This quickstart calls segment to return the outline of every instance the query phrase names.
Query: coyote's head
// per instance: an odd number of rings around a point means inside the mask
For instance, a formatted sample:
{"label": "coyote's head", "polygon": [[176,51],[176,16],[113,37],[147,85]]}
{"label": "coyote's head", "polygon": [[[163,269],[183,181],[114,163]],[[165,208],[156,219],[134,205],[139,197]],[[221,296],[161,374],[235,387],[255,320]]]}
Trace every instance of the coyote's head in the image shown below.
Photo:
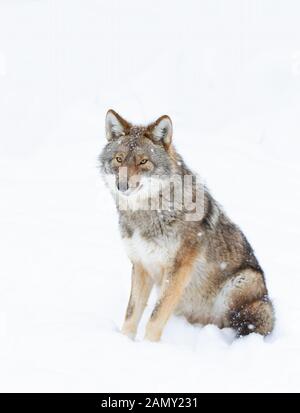
{"label": "coyote's head", "polygon": [[106,137],[108,141],[100,156],[101,167],[106,181],[113,192],[128,196],[130,195],[144,192],[150,180],[157,178],[161,179],[176,172],[176,167],[177,163],[171,146],[172,136],[172,123],[170,118],[166,115],[162,116],[154,122],[146,126],[135,126],[124,119],[113,110],[108,110],[106,117]]}

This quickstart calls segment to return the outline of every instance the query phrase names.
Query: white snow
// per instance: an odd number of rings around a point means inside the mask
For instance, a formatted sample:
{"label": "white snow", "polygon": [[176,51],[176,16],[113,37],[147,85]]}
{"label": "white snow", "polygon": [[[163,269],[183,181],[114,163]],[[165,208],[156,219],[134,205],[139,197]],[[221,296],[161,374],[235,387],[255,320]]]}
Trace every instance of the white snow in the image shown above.
{"label": "white snow", "polygon": [[[299,302],[300,272],[299,238],[300,234],[299,157],[300,139],[300,48],[299,3],[290,1],[188,1],[148,1],[64,0],[58,1],[5,1],[0,3],[0,219],[1,223],[0,248],[0,391],[98,391],[107,392],[130,391],[223,391],[299,391],[300,359]],[[99,175],[96,158],[105,142],[104,119],[108,108],[113,108],[126,118],[141,123],[168,113],[172,119],[176,146],[188,165],[204,177],[213,194],[249,238],[265,271],[270,294],[276,307],[277,322],[274,334],[266,339],[254,334],[236,342],[230,330],[220,330],[213,326],[192,326],[172,316],[158,345],[143,341],[144,327],[155,298],[151,297],[135,343],[120,334],[130,287],[130,265],[120,240],[114,204]]]}

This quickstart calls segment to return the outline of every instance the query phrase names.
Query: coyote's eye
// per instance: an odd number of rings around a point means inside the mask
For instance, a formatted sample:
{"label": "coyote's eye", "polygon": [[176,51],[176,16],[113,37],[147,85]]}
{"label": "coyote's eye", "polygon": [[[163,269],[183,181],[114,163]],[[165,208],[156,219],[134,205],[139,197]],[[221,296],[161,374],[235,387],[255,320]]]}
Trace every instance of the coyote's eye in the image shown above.
{"label": "coyote's eye", "polygon": [[140,161],[140,165],[143,165],[147,163],[148,161],[148,159],[144,159]]}
{"label": "coyote's eye", "polygon": [[118,156],[115,158],[118,163],[122,163],[122,158]]}

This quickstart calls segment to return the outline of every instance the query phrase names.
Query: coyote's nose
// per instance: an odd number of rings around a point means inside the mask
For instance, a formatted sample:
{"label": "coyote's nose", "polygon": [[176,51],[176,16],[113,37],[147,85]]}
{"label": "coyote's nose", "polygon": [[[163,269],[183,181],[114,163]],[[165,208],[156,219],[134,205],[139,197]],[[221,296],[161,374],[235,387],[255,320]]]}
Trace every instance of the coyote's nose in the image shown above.
{"label": "coyote's nose", "polygon": [[128,184],[127,180],[125,181],[117,182],[117,187],[119,191],[124,192],[128,190]]}

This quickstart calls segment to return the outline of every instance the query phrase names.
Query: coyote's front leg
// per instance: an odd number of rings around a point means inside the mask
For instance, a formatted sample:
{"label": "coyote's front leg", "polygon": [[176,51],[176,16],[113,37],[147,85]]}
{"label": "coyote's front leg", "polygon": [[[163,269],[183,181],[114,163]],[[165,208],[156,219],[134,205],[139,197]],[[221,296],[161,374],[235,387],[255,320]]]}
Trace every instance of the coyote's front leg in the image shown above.
{"label": "coyote's front leg", "polygon": [[149,275],[140,263],[134,263],[132,270],[131,291],[126,313],[125,320],[122,329],[122,333],[130,337],[131,339],[135,337],[138,325],[141,318],[146,305],[153,285],[153,281]]}
{"label": "coyote's front leg", "polygon": [[161,290],[160,297],[157,302],[146,327],[145,339],[152,341],[159,341],[164,327],[180,300],[183,292],[190,279],[195,259],[195,252],[188,252],[184,258],[177,259],[171,270],[166,270],[165,273]]}

